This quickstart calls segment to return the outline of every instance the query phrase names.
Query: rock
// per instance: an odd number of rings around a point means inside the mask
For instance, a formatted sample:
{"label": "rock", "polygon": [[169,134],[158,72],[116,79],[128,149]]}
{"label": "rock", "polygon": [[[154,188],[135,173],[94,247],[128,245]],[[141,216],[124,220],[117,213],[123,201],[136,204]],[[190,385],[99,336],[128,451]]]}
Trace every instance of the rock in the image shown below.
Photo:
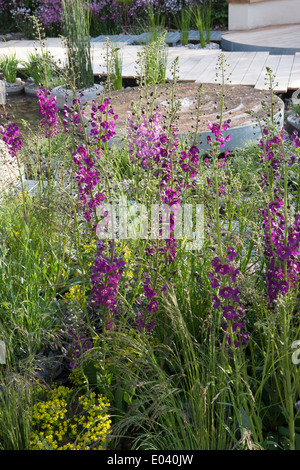
{"label": "rock", "polygon": [[[70,108],[73,104],[73,99],[74,99],[72,91],[67,89],[64,85],[60,85],[62,86],[55,87],[52,92],[52,96],[56,96],[56,104],[58,108],[62,110],[66,104]],[[99,95],[103,94],[104,88],[103,86],[98,84],[94,84],[94,86],[90,88],[78,91],[76,95],[80,100],[80,106],[82,106],[89,101],[96,99]],[[84,94],[81,97],[81,91]]]}
{"label": "rock", "polygon": [[295,131],[297,131],[299,135],[300,133],[300,117],[299,115],[295,113],[291,113],[286,119],[287,123],[286,125],[288,133],[291,134]]}
{"label": "rock", "polygon": [[4,80],[0,80],[0,105],[5,105],[6,103],[6,89],[5,82]]}
{"label": "rock", "polygon": [[12,32],[14,33],[9,33],[0,35],[0,42],[4,42],[14,40],[21,40],[26,39],[23,33],[21,32]]}
{"label": "rock", "polygon": [[12,83],[8,82],[5,82],[6,87],[6,91],[7,95],[18,95],[24,93],[24,83],[19,79],[17,79],[16,82]]}
{"label": "rock", "polygon": [[193,44],[191,43],[182,47],[185,47],[189,49],[196,49],[209,50],[220,49],[220,45],[214,42],[210,42],[203,48],[200,43],[198,44]]}

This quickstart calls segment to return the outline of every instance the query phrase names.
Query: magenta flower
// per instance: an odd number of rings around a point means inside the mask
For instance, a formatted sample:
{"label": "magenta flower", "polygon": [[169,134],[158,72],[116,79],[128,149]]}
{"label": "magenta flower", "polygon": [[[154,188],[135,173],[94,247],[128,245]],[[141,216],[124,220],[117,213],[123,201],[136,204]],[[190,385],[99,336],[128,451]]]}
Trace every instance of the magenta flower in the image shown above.
{"label": "magenta flower", "polygon": [[125,265],[125,261],[121,258],[112,258],[104,255],[105,247],[103,241],[99,240],[97,243],[97,253],[95,262],[92,271],[91,279],[92,285],[92,304],[96,306],[104,306],[113,313],[117,313],[117,297],[119,289],[119,284]]}
{"label": "magenta flower", "polygon": [[220,300],[217,296],[218,295],[214,295],[212,298],[213,303],[213,307],[216,308],[217,308],[221,305],[221,301]]}
{"label": "magenta flower", "polygon": [[92,342],[88,339],[74,331],[75,330],[70,329],[69,332],[70,336],[73,338],[73,342],[71,346],[71,347],[74,352],[73,358],[70,363],[69,365],[71,369],[77,369],[79,365],[79,360],[85,352],[91,349],[92,347]]}
{"label": "magenta flower", "polygon": [[[225,138],[224,136],[220,124],[216,123],[211,123],[207,120],[207,125],[211,132],[214,136],[214,141],[211,136],[207,136],[207,143],[211,145],[217,144],[219,148],[221,148],[225,147],[225,144],[231,140],[231,134],[228,134]],[[230,120],[224,122],[222,126],[225,131],[229,129],[230,125]]]}
{"label": "magenta flower", "polygon": [[[225,332],[228,332],[228,327],[231,326],[231,333],[226,333],[226,339],[229,346],[232,344],[232,334],[234,341],[234,346],[239,348],[242,344],[246,344],[249,340],[248,334],[245,330],[245,319],[240,297],[241,294],[239,289],[235,285],[239,270],[234,268],[234,266],[223,265],[219,257],[215,257],[211,263],[214,268],[214,272],[209,272],[209,277],[211,280],[211,285],[214,289],[218,289],[218,293],[213,295],[212,299],[214,309],[221,308],[224,321],[222,322],[222,326]],[[223,274],[223,281],[225,285],[221,286],[220,269],[224,266],[227,268]],[[234,253],[232,247],[227,247],[227,253],[232,255]],[[227,278],[232,285],[228,285],[226,282]]]}
{"label": "magenta flower", "polygon": [[56,105],[56,97],[52,95],[49,99],[50,93],[46,89],[42,89],[37,91],[37,96],[39,100],[39,113],[41,117],[41,127],[46,126],[46,135],[51,137],[56,134],[58,134],[58,109]]}
{"label": "magenta flower", "polygon": [[222,263],[218,264],[215,268],[215,272],[220,274],[223,275],[227,274],[229,270],[229,266],[226,264],[220,264]]}
{"label": "magenta flower", "polygon": [[222,298],[227,299],[229,299],[234,291],[231,287],[227,286],[225,286],[225,287],[219,290],[219,294]]}
{"label": "magenta flower", "polygon": [[235,252],[233,247],[228,247],[226,251],[228,260],[233,261],[233,260],[237,255],[237,253]]}
{"label": "magenta flower", "polygon": [[21,149],[22,145],[22,141],[19,136],[19,130],[18,126],[14,123],[13,124],[9,124],[7,128],[6,129],[2,126],[0,126],[0,132],[3,136],[3,141],[4,141],[7,148],[8,148],[9,152],[12,157],[16,157],[17,155],[17,151]]}
{"label": "magenta flower", "polygon": [[280,246],[276,251],[276,252],[281,260],[285,260],[289,258],[292,254],[292,249],[287,246]]}

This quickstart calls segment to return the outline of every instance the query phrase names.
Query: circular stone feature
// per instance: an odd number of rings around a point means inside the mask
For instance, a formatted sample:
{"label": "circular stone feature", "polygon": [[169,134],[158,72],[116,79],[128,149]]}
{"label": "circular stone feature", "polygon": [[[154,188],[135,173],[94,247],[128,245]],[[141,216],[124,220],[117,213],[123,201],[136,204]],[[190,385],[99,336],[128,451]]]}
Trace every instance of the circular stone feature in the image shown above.
{"label": "circular stone feature", "polygon": [[296,131],[297,132],[300,134],[300,115],[292,113],[288,116],[287,117],[287,129],[290,134],[291,134]]}
{"label": "circular stone feature", "polygon": [[24,88],[25,94],[31,97],[36,97],[37,95],[37,93],[40,88],[34,83],[25,83]]}
{"label": "circular stone feature", "polygon": [[[60,85],[62,86],[55,87],[52,92],[52,95],[56,96],[56,103],[57,107],[62,110],[66,104],[70,108],[73,104],[73,100],[74,98],[72,90],[67,89],[65,85]],[[96,97],[103,93],[104,87],[98,84],[94,84],[94,86],[83,90],[78,91],[76,94],[77,99],[80,99],[80,105],[82,106],[93,99],[98,98]]]}
{"label": "circular stone feature", "polygon": [[10,95],[16,95],[23,94],[24,92],[24,82],[22,82],[18,77],[16,81],[17,82],[12,83],[5,81],[6,91],[7,94]]}
{"label": "circular stone feature", "polygon": [[[198,95],[199,83],[177,83],[174,97],[175,103],[182,102],[177,114],[177,119],[174,124],[180,135],[187,136],[195,133],[197,128],[197,145],[206,151],[209,147],[207,143],[207,136],[211,134],[206,122],[219,122],[222,98],[222,87],[217,84],[203,84],[201,93],[198,126],[197,121]],[[270,105],[270,95],[268,91],[261,91],[248,86],[236,85],[225,85],[225,104],[223,114],[223,121],[231,120],[230,129],[223,132],[224,137],[230,133],[232,137],[226,147],[231,149],[243,147],[250,142],[257,142],[261,136],[260,129],[257,121],[253,116],[249,115],[249,111],[254,112],[261,121],[265,116],[264,108],[262,104],[264,102]],[[116,123],[116,131],[119,136],[124,135],[127,117],[133,114],[132,102],[138,104],[140,95],[139,88],[130,88],[111,92],[111,102],[113,110],[118,116]],[[161,109],[163,115],[167,120],[172,84],[158,86],[156,94],[155,107]],[[279,125],[283,126],[284,110],[284,102],[274,95],[274,115]],[[85,117],[90,117],[92,102],[85,107]],[[100,99],[95,99],[96,105],[100,104]],[[151,88],[148,94],[151,100]]]}

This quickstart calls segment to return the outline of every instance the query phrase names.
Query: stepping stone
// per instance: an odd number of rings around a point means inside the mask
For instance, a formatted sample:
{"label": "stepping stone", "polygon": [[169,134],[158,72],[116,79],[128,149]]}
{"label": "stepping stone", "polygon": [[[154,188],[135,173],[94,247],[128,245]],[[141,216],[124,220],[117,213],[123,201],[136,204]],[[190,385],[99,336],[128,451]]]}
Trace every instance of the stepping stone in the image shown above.
{"label": "stepping stone", "polygon": [[107,37],[111,43],[117,42],[121,43],[130,44],[133,42],[133,36],[122,34],[118,34],[120,35],[102,35],[95,38],[91,39],[91,42],[106,42]]}
{"label": "stepping stone", "polygon": [[180,42],[180,33],[178,32],[167,32],[165,40],[166,40],[166,43],[170,44],[174,47],[176,44]]}
{"label": "stepping stone", "polygon": [[[129,44],[146,44],[151,38],[151,32],[145,32],[138,35],[127,35],[123,34],[115,35],[101,35],[97,37],[92,39],[91,42],[105,42],[107,37],[112,42],[121,42]],[[176,45],[180,42],[180,32],[176,31],[174,32],[166,32],[166,38],[165,36],[166,43],[174,47]],[[213,41],[221,41],[222,35],[222,31],[211,31],[210,39]],[[189,33],[189,40],[195,41],[199,41],[199,34],[198,30],[191,30]],[[206,32],[204,32],[204,39],[206,36]]]}

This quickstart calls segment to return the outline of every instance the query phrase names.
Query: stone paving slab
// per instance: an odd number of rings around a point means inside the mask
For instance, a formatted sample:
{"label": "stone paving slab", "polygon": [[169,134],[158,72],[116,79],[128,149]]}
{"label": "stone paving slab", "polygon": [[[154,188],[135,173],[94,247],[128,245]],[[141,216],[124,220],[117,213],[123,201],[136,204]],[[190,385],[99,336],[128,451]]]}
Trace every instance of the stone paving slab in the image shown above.
{"label": "stone paving slab", "polygon": [[[91,40],[93,42],[106,42],[106,38],[113,42],[122,42],[128,44],[135,44],[135,45],[147,43],[151,37],[151,33],[145,32],[138,35],[129,35],[121,34],[113,36],[109,35],[101,35]],[[172,32],[166,31],[165,42],[170,45],[175,46],[180,43],[180,34],[178,31]],[[222,31],[210,31],[210,41],[221,41],[222,37]],[[189,33],[189,41],[199,41],[199,30],[191,30]],[[206,31],[203,32],[204,38],[206,38]]]}

